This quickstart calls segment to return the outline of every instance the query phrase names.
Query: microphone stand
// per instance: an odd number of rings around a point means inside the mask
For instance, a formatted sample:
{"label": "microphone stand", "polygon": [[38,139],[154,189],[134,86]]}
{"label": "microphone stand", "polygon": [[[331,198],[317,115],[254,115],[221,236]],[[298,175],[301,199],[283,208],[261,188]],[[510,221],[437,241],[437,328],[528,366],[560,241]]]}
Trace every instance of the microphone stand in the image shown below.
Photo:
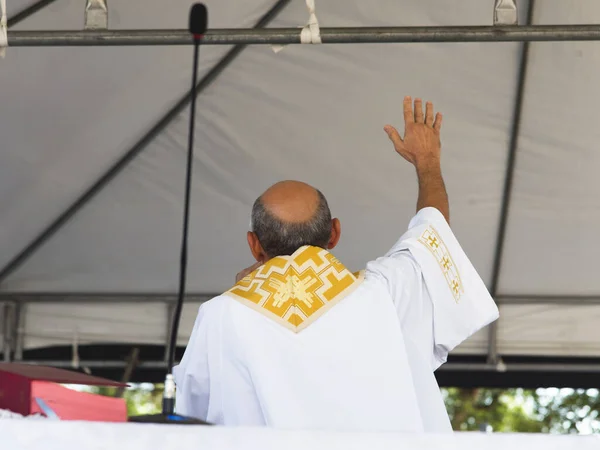
{"label": "microphone stand", "polygon": [[[163,395],[162,408],[162,414],[153,415],[135,416],[128,418],[132,422],[191,424],[201,424],[208,425],[208,423],[197,419],[174,414],[175,398],[175,381],[172,373],[174,364],[179,325],[184,300],[187,274],[189,222],[191,193],[194,135],[195,126],[196,92],[199,51],[200,43],[203,35],[196,32],[195,28],[206,29],[206,10],[203,5],[196,4],[192,8],[190,19],[190,30],[193,34],[194,44],[193,72],[191,90],[191,101],[185,186],[184,208],[182,238],[180,257],[179,290],[172,323],[168,351],[168,363]],[[204,22],[203,26],[193,23],[195,15],[198,22]],[[198,13],[197,9],[203,9],[202,14],[193,14]]]}
{"label": "microphone stand", "polygon": [[168,352],[168,373],[165,380],[165,387],[163,399],[163,414],[173,414],[174,410],[174,403],[175,385],[172,373],[174,363],[178,332],[184,299],[187,274],[188,250],[189,216],[190,209],[194,138],[196,97],[195,92],[197,81],[198,60],[201,35],[194,35],[194,55],[192,85],[192,93],[190,115],[186,172],[183,225],[182,240],[180,258],[180,268],[179,291],[171,329]]}

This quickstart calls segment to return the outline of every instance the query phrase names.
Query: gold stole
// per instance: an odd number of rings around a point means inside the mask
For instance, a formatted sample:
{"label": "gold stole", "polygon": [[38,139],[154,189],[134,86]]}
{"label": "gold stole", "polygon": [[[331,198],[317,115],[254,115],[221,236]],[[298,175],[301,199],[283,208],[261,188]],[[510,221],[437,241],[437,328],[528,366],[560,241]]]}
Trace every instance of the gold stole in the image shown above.
{"label": "gold stole", "polygon": [[318,247],[303,246],[290,256],[275,257],[240,281],[225,294],[263,314],[276,322],[297,333],[312,323],[361,284],[364,276],[363,271],[353,274],[330,253]]}

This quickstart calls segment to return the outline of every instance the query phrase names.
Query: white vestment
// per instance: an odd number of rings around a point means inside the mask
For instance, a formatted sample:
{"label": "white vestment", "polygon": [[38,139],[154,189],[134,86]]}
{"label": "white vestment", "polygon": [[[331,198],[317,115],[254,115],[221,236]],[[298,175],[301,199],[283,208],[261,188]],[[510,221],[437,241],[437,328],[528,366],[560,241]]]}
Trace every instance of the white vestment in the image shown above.
{"label": "white vestment", "polygon": [[[452,428],[433,372],[446,361],[449,352],[472,334],[498,318],[498,310],[483,282],[461,248],[441,213],[433,208],[424,208],[411,220],[408,230],[385,256],[369,263],[349,293],[330,307],[324,307],[314,320],[285,317],[289,323],[229,295],[220,295],[201,306],[183,359],[174,371],[177,386],[176,409],[178,413],[229,426],[269,426],[278,428],[364,431],[449,432]],[[285,301],[281,295],[268,305],[271,310]],[[297,288],[297,279],[288,283],[292,290]],[[342,265],[332,256],[332,264]]]}

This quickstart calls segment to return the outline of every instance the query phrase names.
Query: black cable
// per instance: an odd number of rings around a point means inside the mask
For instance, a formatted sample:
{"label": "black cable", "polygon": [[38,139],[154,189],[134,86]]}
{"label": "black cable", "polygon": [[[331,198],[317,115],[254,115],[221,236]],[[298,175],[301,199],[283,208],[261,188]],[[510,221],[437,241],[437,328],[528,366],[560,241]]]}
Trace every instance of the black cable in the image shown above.
{"label": "black cable", "polygon": [[[174,364],[175,350],[179,324],[184,297],[186,283],[188,252],[189,216],[190,207],[191,191],[193,156],[194,128],[195,124],[195,114],[196,96],[194,95],[191,102],[191,107],[189,129],[188,148],[186,174],[183,225],[180,264],[179,290],[176,306],[174,313],[174,319],[171,331],[171,346],[168,357],[168,368],[170,372]],[[194,90],[197,82],[197,78],[199,47],[199,39],[195,39],[194,48],[194,64],[192,84],[192,90]]]}
{"label": "black cable", "polygon": [[[192,93],[190,114],[188,146],[186,169],[185,192],[182,236],[180,258],[179,288],[176,306],[174,312],[168,351],[168,374],[172,374],[174,364],[179,325],[184,299],[187,274],[189,223],[191,196],[194,135],[196,97],[195,92],[197,81],[200,36],[194,36],[194,55],[192,85]],[[163,399],[163,414],[173,414],[174,408],[174,399],[166,396]]]}

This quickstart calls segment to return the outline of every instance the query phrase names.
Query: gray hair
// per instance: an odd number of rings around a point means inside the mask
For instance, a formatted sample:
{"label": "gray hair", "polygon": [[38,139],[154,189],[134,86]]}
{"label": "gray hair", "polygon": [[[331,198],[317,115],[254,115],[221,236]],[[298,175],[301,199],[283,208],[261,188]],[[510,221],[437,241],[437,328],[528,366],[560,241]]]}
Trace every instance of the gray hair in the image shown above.
{"label": "gray hair", "polygon": [[252,231],[256,234],[261,245],[266,254],[271,258],[278,256],[291,255],[302,246],[310,245],[326,249],[331,236],[331,213],[326,199],[322,193],[317,190],[319,203],[313,216],[310,220],[298,223],[286,222],[277,218],[267,209],[262,201],[262,197],[258,198],[253,205],[251,225]]}

